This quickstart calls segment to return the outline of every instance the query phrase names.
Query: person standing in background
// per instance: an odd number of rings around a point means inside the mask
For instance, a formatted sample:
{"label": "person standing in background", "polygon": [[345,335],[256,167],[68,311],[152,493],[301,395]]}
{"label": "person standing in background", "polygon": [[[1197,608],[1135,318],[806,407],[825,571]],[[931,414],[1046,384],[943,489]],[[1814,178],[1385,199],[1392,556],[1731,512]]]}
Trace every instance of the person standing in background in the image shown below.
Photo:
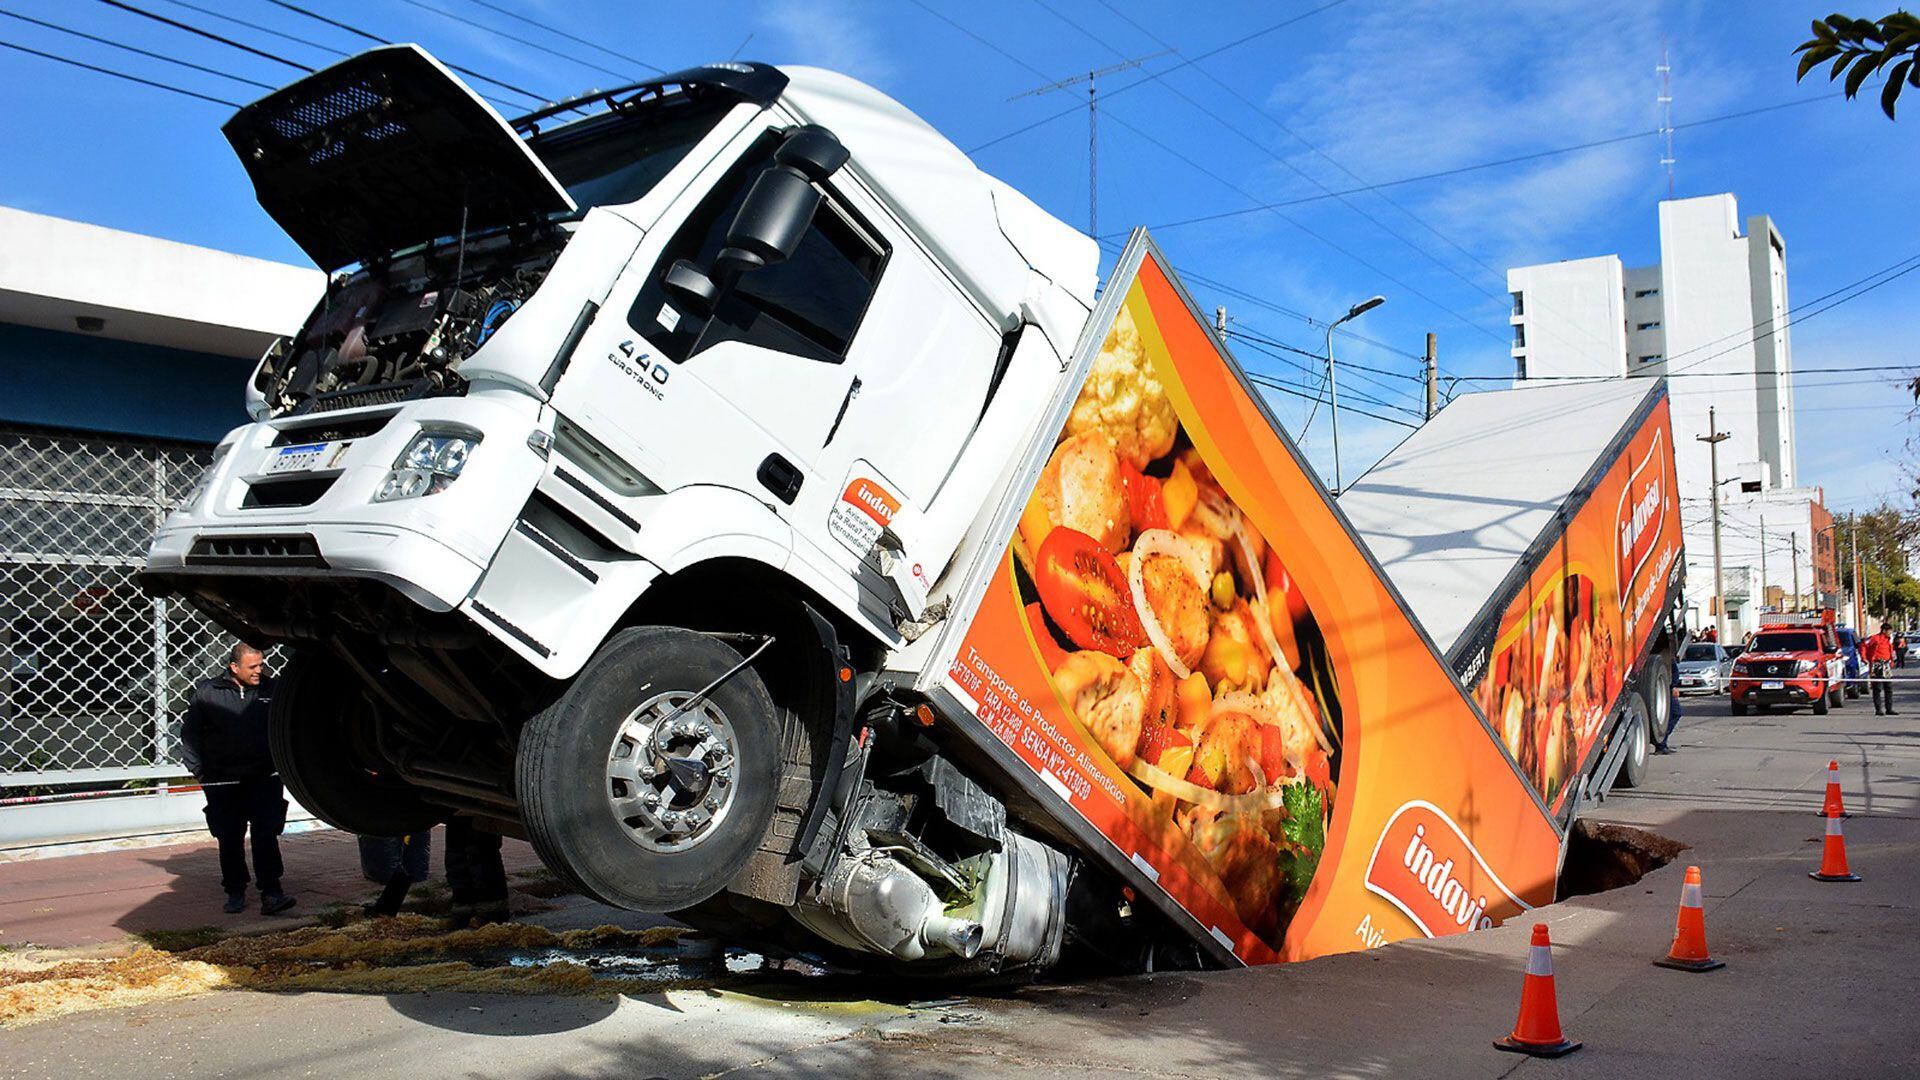
{"label": "person standing in background", "polygon": [[272,691],[261,650],[239,641],[231,648],[227,670],[198,684],[182,723],[181,742],[185,767],[203,786],[209,832],[218,840],[221,883],[227,897],[223,911],[235,915],[244,909],[248,882],[247,837],[251,830],[253,869],[261,895],[261,914],[273,915],[293,907],[296,899],[281,891],[283,864],[277,840],[285,825],[287,803],[268,745],[267,710]]}
{"label": "person standing in background", "polygon": [[1876,715],[1897,715],[1893,709],[1891,676],[1892,670],[1893,646],[1883,621],[1875,633],[1864,642],[1861,648],[1861,656],[1868,664],[1870,691]]}

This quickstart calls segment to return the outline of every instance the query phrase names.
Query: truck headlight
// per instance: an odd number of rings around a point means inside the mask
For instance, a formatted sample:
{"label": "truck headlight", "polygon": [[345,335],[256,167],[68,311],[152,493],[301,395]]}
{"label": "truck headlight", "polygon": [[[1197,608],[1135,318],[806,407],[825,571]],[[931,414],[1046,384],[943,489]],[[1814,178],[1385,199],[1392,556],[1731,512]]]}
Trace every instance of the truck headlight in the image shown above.
{"label": "truck headlight", "polygon": [[1815,661],[1807,660],[1801,660],[1796,662],[1796,675],[1804,675],[1814,671],[1817,665]]}
{"label": "truck headlight", "polygon": [[459,477],[473,450],[482,439],[478,433],[465,431],[427,430],[414,438],[398,458],[373,495],[373,502],[383,502],[429,495],[442,491]]}

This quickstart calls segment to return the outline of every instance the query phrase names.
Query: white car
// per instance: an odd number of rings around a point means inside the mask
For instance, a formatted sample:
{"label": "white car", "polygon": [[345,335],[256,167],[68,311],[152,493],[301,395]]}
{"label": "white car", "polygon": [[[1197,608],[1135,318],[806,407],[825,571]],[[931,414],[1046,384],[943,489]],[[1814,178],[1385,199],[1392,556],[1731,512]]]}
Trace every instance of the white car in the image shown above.
{"label": "white car", "polygon": [[1681,694],[1718,694],[1725,691],[1731,674],[1732,658],[1719,644],[1711,642],[1694,642],[1684,648],[1676,664],[1676,685]]}

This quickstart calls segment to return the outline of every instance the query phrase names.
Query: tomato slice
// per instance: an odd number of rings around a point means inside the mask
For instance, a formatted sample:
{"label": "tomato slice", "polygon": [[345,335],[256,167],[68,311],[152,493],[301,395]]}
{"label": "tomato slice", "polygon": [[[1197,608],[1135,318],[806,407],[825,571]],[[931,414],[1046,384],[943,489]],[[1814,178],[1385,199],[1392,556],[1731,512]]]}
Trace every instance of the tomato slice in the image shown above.
{"label": "tomato slice", "polygon": [[1130,588],[1114,556],[1089,535],[1064,526],[1053,529],[1036,554],[1035,582],[1045,611],[1076,645],[1126,659],[1148,640],[1132,602]]}
{"label": "tomato slice", "polygon": [[1123,484],[1135,530],[1166,529],[1170,526],[1161,481],[1146,475],[1132,465],[1123,463],[1121,469]]}

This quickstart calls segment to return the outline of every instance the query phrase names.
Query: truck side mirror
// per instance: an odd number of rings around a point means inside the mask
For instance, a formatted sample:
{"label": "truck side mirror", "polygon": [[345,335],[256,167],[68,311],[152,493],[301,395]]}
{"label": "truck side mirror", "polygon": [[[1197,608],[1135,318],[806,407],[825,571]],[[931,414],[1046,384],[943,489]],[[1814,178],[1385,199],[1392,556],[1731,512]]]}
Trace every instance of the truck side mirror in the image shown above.
{"label": "truck side mirror", "polygon": [[794,254],[811,224],[822,198],[814,185],[827,179],[848,161],[849,153],[828,128],[808,124],[791,130],[775,153],[773,163],[754,180],[726,234],[726,247],[715,257],[713,265],[704,271],[685,260],[674,263],[663,280],[663,287],[686,307],[708,316],[742,275],[783,262]]}

